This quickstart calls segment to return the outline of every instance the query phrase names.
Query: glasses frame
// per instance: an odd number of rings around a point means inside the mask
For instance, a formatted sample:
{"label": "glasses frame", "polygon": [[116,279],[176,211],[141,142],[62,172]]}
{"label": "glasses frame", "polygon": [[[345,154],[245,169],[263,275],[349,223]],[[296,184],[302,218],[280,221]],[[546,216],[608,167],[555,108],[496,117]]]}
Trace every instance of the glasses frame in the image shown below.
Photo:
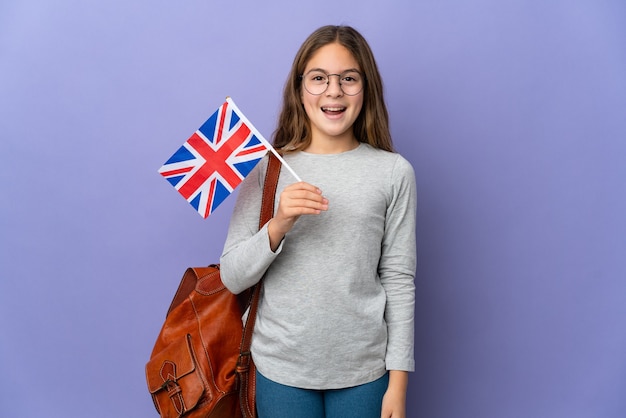
{"label": "glasses frame", "polygon": [[[364,87],[365,83],[364,84],[365,77],[360,71],[354,70],[349,70],[345,71],[340,74],[329,74],[323,71],[316,69],[314,69],[298,76],[305,90],[310,94],[315,96],[319,96],[323,94],[328,90],[330,83],[330,76],[337,76],[340,89],[342,93],[348,96],[355,96],[363,92]],[[322,92],[318,93],[313,93],[307,89],[305,81],[305,77],[312,72],[319,72],[325,74],[327,78],[326,87]],[[348,73],[357,73],[361,78],[361,89],[356,93],[350,94],[345,92],[342,85],[341,80],[342,76]]]}

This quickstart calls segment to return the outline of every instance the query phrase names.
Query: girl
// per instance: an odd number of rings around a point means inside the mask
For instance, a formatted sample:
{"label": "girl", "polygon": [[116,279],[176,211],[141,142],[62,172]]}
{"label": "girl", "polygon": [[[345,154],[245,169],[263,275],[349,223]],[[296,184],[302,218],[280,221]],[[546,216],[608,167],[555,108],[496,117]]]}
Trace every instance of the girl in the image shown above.
{"label": "girl", "polygon": [[266,160],[262,161],[243,182],[232,217],[221,263],[222,281],[232,292],[239,293],[264,279],[252,344],[252,354],[257,370],[257,407],[259,418],[404,417],[408,372],[414,370],[413,348],[416,196],[414,172],[410,164],[392,149],[381,79],[372,53],[365,39],[354,28],[343,26],[325,26],[312,33],[297,52],[284,92],[284,101],[273,145],[283,152],[285,160],[306,182],[297,182],[283,169],[278,185],[276,210],[273,218],[259,231],[258,222]]}

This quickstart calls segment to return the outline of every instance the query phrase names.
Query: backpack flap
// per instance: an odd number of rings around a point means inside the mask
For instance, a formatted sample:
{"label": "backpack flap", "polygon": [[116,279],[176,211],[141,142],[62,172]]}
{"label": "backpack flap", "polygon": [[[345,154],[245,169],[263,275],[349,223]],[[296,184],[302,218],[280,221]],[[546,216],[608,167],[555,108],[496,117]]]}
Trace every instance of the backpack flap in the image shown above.
{"label": "backpack flap", "polygon": [[[190,335],[186,335],[170,345],[151,359],[146,366],[146,375],[148,388],[153,398],[156,407],[162,417],[181,417],[183,413],[194,408],[205,391],[205,386],[197,365],[196,357],[193,351]],[[207,393],[206,397],[210,398],[211,393]]]}

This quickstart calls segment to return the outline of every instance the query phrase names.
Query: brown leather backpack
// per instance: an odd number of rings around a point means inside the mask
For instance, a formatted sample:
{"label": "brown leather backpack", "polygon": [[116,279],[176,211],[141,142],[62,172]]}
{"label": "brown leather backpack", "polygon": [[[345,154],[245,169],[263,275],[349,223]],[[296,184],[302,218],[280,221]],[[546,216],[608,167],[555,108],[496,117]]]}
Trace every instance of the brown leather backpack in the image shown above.
{"label": "brown leather backpack", "polygon": [[[255,369],[250,353],[250,345],[259,298],[261,283],[236,296],[224,287],[220,277],[219,264],[206,267],[187,269],[167,313],[165,322],[159,334],[146,369],[147,385],[157,410],[162,418],[255,418]],[[268,167],[265,180],[259,225],[259,229],[272,218],[274,210],[274,200],[281,164],[273,154],[269,153]],[[249,306],[248,319],[243,324],[242,317]]]}

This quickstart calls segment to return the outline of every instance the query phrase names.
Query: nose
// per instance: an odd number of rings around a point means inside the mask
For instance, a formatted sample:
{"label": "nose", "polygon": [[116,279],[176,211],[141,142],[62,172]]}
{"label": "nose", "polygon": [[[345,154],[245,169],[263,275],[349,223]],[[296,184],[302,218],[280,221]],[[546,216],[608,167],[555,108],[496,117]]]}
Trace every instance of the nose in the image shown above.
{"label": "nose", "polygon": [[336,97],[343,95],[343,91],[341,88],[340,79],[340,75],[336,74],[332,74],[328,75],[328,86],[326,92],[327,96]]}

